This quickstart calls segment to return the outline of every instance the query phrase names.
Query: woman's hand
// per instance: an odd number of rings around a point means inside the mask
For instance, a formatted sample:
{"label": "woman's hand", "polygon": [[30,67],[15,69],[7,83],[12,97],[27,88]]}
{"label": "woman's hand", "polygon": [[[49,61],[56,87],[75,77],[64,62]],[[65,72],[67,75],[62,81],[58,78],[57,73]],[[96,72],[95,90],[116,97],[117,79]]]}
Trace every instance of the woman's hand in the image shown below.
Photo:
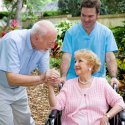
{"label": "woman's hand", "polygon": [[66,77],[61,77],[60,80],[61,83],[65,83],[66,79]]}
{"label": "woman's hand", "polygon": [[46,71],[45,76],[45,82],[49,84],[53,84],[51,85],[55,84],[60,83],[60,75],[58,71],[54,69],[50,69]]}
{"label": "woman's hand", "polygon": [[101,120],[100,125],[108,125],[109,121],[109,119],[105,114]]}

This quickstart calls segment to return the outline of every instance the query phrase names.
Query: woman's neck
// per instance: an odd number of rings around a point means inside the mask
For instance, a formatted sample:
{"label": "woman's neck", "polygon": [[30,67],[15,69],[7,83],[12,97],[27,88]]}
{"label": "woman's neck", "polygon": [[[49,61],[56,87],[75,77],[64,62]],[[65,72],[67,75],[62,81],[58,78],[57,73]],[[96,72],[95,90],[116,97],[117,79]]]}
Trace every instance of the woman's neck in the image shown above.
{"label": "woman's neck", "polygon": [[91,83],[91,82],[93,78],[91,75],[89,76],[83,77],[79,77],[78,80],[79,83],[83,85],[87,85],[87,84]]}

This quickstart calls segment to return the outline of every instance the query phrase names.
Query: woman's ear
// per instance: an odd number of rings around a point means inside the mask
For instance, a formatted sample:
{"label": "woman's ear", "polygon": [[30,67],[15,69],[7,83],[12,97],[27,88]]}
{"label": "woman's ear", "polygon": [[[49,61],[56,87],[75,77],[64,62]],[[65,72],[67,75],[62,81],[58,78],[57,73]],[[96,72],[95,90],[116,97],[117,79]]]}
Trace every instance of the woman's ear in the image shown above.
{"label": "woman's ear", "polygon": [[88,70],[91,71],[93,69],[89,67]]}

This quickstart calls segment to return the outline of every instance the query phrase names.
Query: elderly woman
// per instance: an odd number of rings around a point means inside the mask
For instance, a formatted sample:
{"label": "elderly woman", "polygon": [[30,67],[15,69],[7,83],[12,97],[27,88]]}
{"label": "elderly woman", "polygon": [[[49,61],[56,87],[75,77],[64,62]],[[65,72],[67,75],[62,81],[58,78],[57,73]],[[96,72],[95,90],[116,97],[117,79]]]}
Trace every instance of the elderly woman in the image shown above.
{"label": "elderly woman", "polygon": [[[50,106],[54,109],[62,110],[62,116],[61,120],[63,125],[109,125],[108,120],[114,116],[119,112],[125,108],[125,105],[121,96],[114,91],[105,78],[93,77],[92,74],[98,71],[100,66],[100,61],[97,57],[92,51],[86,50],[80,50],[75,52],[75,70],[76,74],[80,77],[66,81],[63,87],[57,96],[55,96],[53,88],[53,85],[50,83],[48,83],[49,89],[49,100]],[[111,110],[109,110],[109,106],[112,106]]]}

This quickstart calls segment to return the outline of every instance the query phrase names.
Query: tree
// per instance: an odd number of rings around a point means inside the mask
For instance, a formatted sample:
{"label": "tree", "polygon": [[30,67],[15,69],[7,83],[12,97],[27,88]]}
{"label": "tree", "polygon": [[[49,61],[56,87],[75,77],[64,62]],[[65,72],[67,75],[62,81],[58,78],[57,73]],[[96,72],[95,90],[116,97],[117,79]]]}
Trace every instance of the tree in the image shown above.
{"label": "tree", "polygon": [[17,23],[18,23],[20,27],[22,27],[21,18],[22,20],[21,15],[21,11],[23,3],[23,0],[17,0],[17,6],[16,13],[16,17]]}
{"label": "tree", "polygon": [[[58,3],[59,10],[63,13],[68,13],[74,15],[72,16],[76,16],[80,15],[80,4],[82,0],[59,0]],[[72,3],[72,4],[71,5],[71,3]]]}
{"label": "tree", "polygon": [[22,20],[22,15],[21,11],[23,6],[26,5],[27,5],[27,9],[26,10],[27,12],[25,14],[25,18],[26,18],[30,15],[33,19],[34,15],[36,17],[34,13],[36,11],[37,13],[37,10],[41,9],[41,5],[43,5],[43,4],[42,0],[34,0],[36,1],[32,0],[4,0],[4,4],[7,9],[8,13],[9,13],[7,19],[6,18],[7,26],[9,26],[10,20],[15,19],[16,19],[18,23],[20,26],[21,28],[22,26],[22,22],[21,24]]}
{"label": "tree", "polygon": [[125,13],[125,0],[101,0],[102,3],[101,8],[101,14],[116,14]]}
{"label": "tree", "polygon": [[[101,11],[100,9],[101,15],[104,14],[112,14],[125,13],[125,0],[101,0]],[[63,13],[66,14],[68,13],[73,15],[74,16],[80,16],[80,3],[84,0],[59,0],[58,3],[59,10]]]}
{"label": "tree", "polygon": [[7,20],[6,18],[7,26],[9,26],[9,23],[11,19],[15,18],[15,12],[16,6],[17,4],[15,0],[4,0],[4,4],[9,14],[8,15]]}

